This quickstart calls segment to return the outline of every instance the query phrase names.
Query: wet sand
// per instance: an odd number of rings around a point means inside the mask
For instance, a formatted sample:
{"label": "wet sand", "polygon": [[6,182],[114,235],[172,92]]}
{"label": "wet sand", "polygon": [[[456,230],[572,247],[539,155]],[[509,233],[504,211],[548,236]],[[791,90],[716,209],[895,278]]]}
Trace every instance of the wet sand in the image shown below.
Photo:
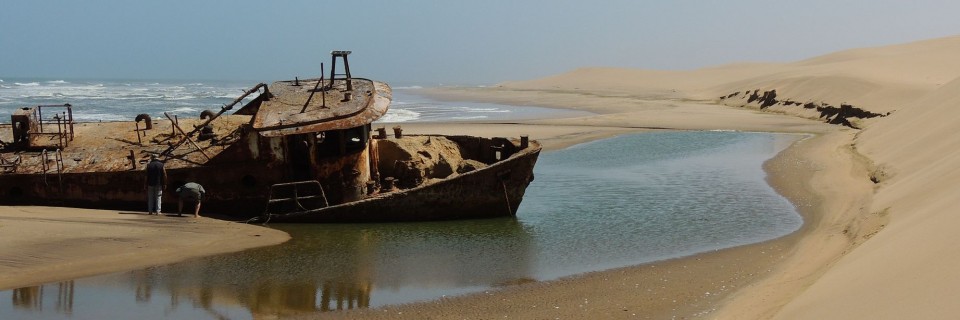
{"label": "wet sand", "polygon": [[131,270],[181,261],[191,258],[278,244],[289,240],[289,235],[284,232],[258,226],[206,218],[146,215],[142,212],[134,212],[31,206],[0,207],[0,290],[4,290],[107,273]]}

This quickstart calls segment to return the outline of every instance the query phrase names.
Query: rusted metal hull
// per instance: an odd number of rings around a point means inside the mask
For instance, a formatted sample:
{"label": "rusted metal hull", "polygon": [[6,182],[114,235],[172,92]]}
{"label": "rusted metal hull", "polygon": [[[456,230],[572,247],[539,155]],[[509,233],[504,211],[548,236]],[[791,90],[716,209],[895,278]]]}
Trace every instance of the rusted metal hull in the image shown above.
{"label": "rusted metal hull", "polygon": [[[14,174],[0,175],[0,185],[6,186],[0,198],[0,205],[41,205],[137,211],[145,211],[146,195],[143,182],[144,174],[142,170],[131,170],[127,171],[68,173],[59,176],[55,173],[41,174]],[[261,211],[266,200],[262,185],[282,181],[283,174],[282,170],[258,166],[259,162],[245,165],[238,164],[227,167],[197,167],[168,170],[169,183],[163,194],[162,206],[164,212],[175,212],[178,200],[174,194],[176,187],[187,182],[197,182],[209,189],[217,191],[209,193],[203,203],[204,212],[215,212],[226,215],[239,216],[252,216]],[[244,181],[257,181],[246,185]]]}
{"label": "rusted metal hull", "polygon": [[[511,156],[480,169],[409,189],[387,191],[355,201],[350,200],[344,189],[333,186],[343,185],[343,178],[338,173],[343,168],[365,165],[366,150],[349,155],[334,157],[317,163],[313,170],[316,178],[334,204],[329,207],[270,216],[269,222],[324,223],[419,221],[446,220],[501,217],[515,215],[528,185],[533,179],[533,169],[541,149],[535,141],[531,141],[529,147],[510,152]],[[145,211],[146,195],[143,188],[144,172],[140,169],[99,172],[28,174],[0,174],[0,186],[4,186],[0,199],[0,205],[43,205],[138,211]],[[178,198],[172,193],[176,186],[189,181],[198,182],[210,191],[203,203],[203,211],[245,219],[262,215],[267,205],[269,185],[291,181],[289,168],[281,162],[272,160],[217,163],[196,167],[185,167],[168,170],[169,181],[163,197],[163,212],[175,212]],[[466,136],[447,137],[458,141],[462,153],[470,154],[471,158],[490,162],[488,149],[493,140]]]}
{"label": "rusted metal hull", "polygon": [[524,195],[526,188],[534,178],[533,169],[541,150],[538,145],[523,150],[502,161],[481,169],[438,182],[406,190],[388,193],[358,201],[313,210],[283,214],[270,215],[268,222],[313,223],[429,221],[505,217],[515,215]]}
{"label": "rusted metal hull", "polygon": [[[316,79],[273,82],[270,86],[259,83],[216,113],[205,109],[197,120],[165,114],[165,120],[155,120],[143,113],[131,121],[73,123],[72,105],[24,107],[11,116],[10,138],[0,146],[0,205],[46,205],[139,211],[147,209],[145,167],[151,158],[163,162],[168,177],[160,211],[175,213],[177,206],[176,188],[188,182],[200,183],[207,191],[202,202],[201,215],[210,212],[237,218],[270,217],[273,222],[377,222],[442,220],[513,216],[519,207],[541,147],[523,135],[520,140],[501,137],[489,138],[466,136],[417,135],[403,136],[399,126],[391,138],[380,128],[378,137],[371,137],[372,123],[388,111],[393,92],[386,83],[349,76],[349,67],[345,78]],[[252,94],[261,93],[233,114],[225,113]],[[66,109],[44,121],[43,108]],[[346,58],[347,51],[335,51],[332,58]]]}

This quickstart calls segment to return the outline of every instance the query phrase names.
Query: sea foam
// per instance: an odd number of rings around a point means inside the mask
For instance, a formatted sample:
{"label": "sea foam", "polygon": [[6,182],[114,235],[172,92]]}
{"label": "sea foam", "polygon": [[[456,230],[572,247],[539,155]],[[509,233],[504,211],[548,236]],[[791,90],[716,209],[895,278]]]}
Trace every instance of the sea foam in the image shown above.
{"label": "sea foam", "polygon": [[405,122],[414,121],[420,119],[421,114],[415,111],[404,109],[395,108],[393,109],[389,109],[387,113],[378,120],[378,122]]}
{"label": "sea foam", "polygon": [[172,110],[169,112],[178,113],[185,113],[196,112],[199,110],[194,108],[188,107],[181,107]]}
{"label": "sea foam", "polygon": [[[25,78],[8,78],[0,83],[0,95],[3,105],[24,106],[73,104],[75,117],[85,121],[131,119],[142,113],[156,115],[168,112],[194,114],[206,109],[216,110],[240,96],[250,83],[206,81],[157,81],[152,79],[134,80],[73,79],[69,81],[53,78],[43,79]],[[527,114],[538,114],[544,111],[524,111],[532,108],[483,103],[453,102],[436,101],[404,89],[420,89],[424,87],[414,85],[394,87],[392,103],[380,122],[429,122],[459,120],[497,120],[521,117]],[[0,123],[9,123],[10,108],[0,108]],[[245,103],[255,98],[249,96],[241,101]]]}

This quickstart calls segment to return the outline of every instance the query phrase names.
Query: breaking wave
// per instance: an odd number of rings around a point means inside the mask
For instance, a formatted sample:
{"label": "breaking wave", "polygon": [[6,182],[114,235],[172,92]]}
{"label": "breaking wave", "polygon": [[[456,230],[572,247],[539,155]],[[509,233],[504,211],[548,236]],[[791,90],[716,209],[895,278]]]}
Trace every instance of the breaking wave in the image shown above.
{"label": "breaking wave", "polygon": [[171,110],[170,111],[170,112],[179,114],[184,113],[195,113],[199,111],[198,109],[189,107],[181,107]]}
{"label": "breaking wave", "polygon": [[194,113],[206,109],[214,109],[231,102],[247,87],[248,83],[182,81],[178,82],[170,82],[150,80],[142,81],[132,80],[114,81],[94,79],[73,79],[69,81],[60,79],[8,78],[0,86],[0,102],[5,107],[0,109],[0,123],[7,123],[12,109],[5,106],[60,105],[68,102],[74,106],[75,119],[82,121],[102,121],[131,120],[139,113],[158,114],[171,110]]}
{"label": "breaking wave", "polygon": [[[104,121],[129,120],[142,113],[157,115],[167,112],[195,115],[202,110],[216,110],[234,100],[250,87],[250,83],[206,81],[180,81],[132,80],[72,79],[68,81],[60,79],[8,78],[0,82],[0,123],[8,123],[13,107],[72,104],[75,118],[82,121]],[[483,103],[435,101],[404,90],[394,90],[393,95],[394,100],[388,111],[378,122],[426,122],[510,119],[542,114],[544,109]],[[424,87],[414,85],[398,87],[394,89],[420,89]],[[255,97],[247,96],[242,103],[249,101]]]}
{"label": "breaking wave", "polygon": [[391,123],[398,122],[408,122],[418,120],[422,116],[418,112],[410,110],[397,108],[393,108],[388,110],[388,112],[380,118],[377,122],[387,122]]}

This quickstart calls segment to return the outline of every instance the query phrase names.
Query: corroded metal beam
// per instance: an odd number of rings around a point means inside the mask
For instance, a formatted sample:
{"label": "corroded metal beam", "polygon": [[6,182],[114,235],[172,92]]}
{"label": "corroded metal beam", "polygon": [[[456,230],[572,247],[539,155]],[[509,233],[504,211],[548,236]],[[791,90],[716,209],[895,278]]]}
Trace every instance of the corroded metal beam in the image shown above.
{"label": "corroded metal beam", "polygon": [[[174,127],[182,134],[184,134],[184,137],[182,141],[181,139],[181,145],[183,140],[189,141],[192,145],[206,157],[208,161],[211,159],[202,148],[201,148],[191,139],[190,139],[189,135],[185,134],[183,130],[179,126],[176,122],[174,122],[172,118],[168,113],[164,112],[164,115],[169,119],[170,119]],[[172,148],[167,150],[172,151]],[[166,153],[167,151],[163,152]]]}
{"label": "corroded metal beam", "polygon": [[[224,113],[229,110],[247,96],[257,91],[262,87],[267,88],[265,83],[259,83],[252,88],[244,92],[245,93],[234,100],[234,101],[227,105],[223,106],[219,112],[213,116],[208,118],[205,122],[196,127],[188,133],[184,133],[182,129],[180,131],[184,136],[179,142],[171,146],[159,154],[163,155],[168,154],[188,140],[190,136],[194,134],[217,118]],[[165,113],[168,119],[176,123],[170,116]]]}

